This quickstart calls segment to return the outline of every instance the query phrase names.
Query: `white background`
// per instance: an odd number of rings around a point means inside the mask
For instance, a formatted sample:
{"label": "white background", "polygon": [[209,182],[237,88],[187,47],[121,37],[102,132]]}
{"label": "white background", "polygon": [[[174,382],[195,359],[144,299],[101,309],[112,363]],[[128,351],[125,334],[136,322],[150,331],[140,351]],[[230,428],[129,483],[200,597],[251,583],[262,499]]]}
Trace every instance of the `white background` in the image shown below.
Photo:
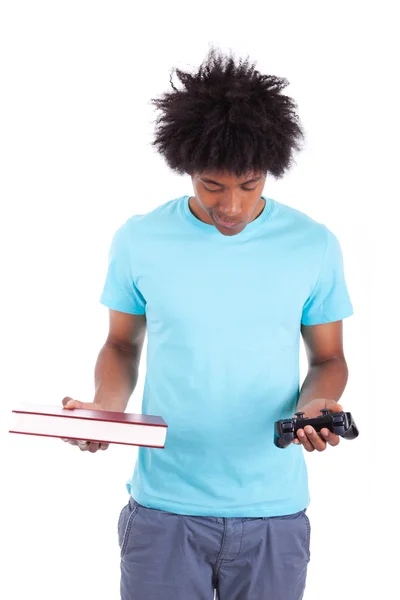
{"label": "white background", "polygon": [[[258,70],[287,78],[291,84],[283,91],[294,98],[308,139],[291,172],[280,182],[268,177],[263,194],[299,209],[332,229],[342,244],[347,282],[356,314],[344,322],[345,351],[351,375],[341,403],[353,413],[362,434],[357,440],[307,455],[312,501],[309,511],[312,526],[311,559],[305,600],[394,596],[398,550],[398,418],[399,387],[398,264],[400,253],[398,226],[398,77],[396,69],[394,2],[269,2],[223,3],[151,2],[147,8],[133,1],[3,1],[0,14],[1,190],[1,438],[0,514],[2,562],[0,596],[12,600],[37,596],[44,600],[94,597],[103,600],[119,598],[118,514],[128,499],[125,484],[135,466],[136,450],[122,446],[91,454],[57,440],[8,434],[11,409],[22,401],[58,405],[66,394],[84,401],[93,401],[95,361],[107,334],[108,310],[98,302],[106,273],[109,244],[117,227],[133,214],[146,212],[169,200],[193,192],[190,178],[174,175],[150,146],[156,116],[149,100],[168,89],[171,67],[195,69],[206,56],[210,43],[257,61]],[[126,410],[139,413],[145,373],[145,343],[139,381]],[[307,374],[304,348],[301,357],[302,379]]]}

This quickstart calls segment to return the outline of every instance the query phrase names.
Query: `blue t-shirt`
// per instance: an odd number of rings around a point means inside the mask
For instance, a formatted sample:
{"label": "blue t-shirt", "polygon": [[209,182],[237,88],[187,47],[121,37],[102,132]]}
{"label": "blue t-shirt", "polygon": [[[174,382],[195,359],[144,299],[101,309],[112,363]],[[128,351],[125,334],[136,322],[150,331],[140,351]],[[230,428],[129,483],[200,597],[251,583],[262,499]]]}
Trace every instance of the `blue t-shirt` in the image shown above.
{"label": "blue t-shirt", "polygon": [[200,221],[189,209],[189,195],[165,203],[148,213],[131,217],[116,231],[110,247],[108,271],[100,302],[111,309],[132,314],[147,314],[147,361],[142,413],[162,416],[168,425],[165,449],[139,448],[134,473],[125,486],[138,503],[150,508],[194,516],[239,517],[279,516],[300,511],[309,505],[308,477],[302,446],[292,445],[286,449],[278,449],[273,443],[274,421],[294,415],[299,395],[300,324],[311,325],[340,320],[354,313],[345,282],[341,249],[337,238],[327,227],[295,209],[264,196],[266,203],[263,212],[237,235],[225,236],[214,226]]}

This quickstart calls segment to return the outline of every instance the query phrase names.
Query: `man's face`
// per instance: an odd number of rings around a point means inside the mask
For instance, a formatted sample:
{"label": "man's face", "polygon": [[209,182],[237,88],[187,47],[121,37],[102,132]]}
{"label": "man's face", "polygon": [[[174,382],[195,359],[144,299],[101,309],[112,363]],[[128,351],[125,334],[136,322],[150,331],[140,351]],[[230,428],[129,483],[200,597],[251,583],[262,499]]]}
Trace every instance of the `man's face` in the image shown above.
{"label": "man's face", "polygon": [[260,198],[265,184],[266,174],[252,172],[239,178],[232,174],[217,172],[204,172],[192,175],[192,179],[195,196],[190,198],[189,205],[196,217],[209,224],[213,224],[224,235],[231,236],[239,233],[245,228],[247,224],[259,216],[264,208],[266,202]]}

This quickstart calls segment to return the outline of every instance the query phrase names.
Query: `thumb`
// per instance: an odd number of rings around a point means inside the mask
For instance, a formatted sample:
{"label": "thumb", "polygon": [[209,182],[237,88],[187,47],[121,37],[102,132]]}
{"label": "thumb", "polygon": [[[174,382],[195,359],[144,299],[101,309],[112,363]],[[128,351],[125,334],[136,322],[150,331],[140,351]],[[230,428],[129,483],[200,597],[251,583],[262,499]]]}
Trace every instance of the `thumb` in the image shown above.
{"label": "thumb", "polygon": [[75,400],[69,397],[65,397],[62,401],[63,407],[67,409],[82,408],[83,408],[83,404],[81,401]]}
{"label": "thumb", "polygon": [[329,408],[334,412],[342,412],[343,410],[343,406],[335,401],[331,401]]}

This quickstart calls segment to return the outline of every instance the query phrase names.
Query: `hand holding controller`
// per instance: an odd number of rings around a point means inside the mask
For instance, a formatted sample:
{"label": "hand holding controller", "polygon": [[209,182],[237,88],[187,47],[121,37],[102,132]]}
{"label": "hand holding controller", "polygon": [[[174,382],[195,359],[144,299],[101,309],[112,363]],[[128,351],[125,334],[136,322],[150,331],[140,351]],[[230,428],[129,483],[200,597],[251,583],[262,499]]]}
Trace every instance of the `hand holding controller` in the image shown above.
{"label": "hand holding controller", "polygon": [[297,431],[308,425],[312,426],[318,434],[324,427],[333,433],[347,439],[354,439],[359,435],[359,431],[352,418],[351,413],[342,411],[340,412],[333,412],[328,409],[321,409],[322,416],[314,418],[303,418],[304,413],[300,412],[296,413],[294,418],[284,419],[275,422],[274,439],[275,445],[280,448],[285,448],[289,446],[297,436]]}

